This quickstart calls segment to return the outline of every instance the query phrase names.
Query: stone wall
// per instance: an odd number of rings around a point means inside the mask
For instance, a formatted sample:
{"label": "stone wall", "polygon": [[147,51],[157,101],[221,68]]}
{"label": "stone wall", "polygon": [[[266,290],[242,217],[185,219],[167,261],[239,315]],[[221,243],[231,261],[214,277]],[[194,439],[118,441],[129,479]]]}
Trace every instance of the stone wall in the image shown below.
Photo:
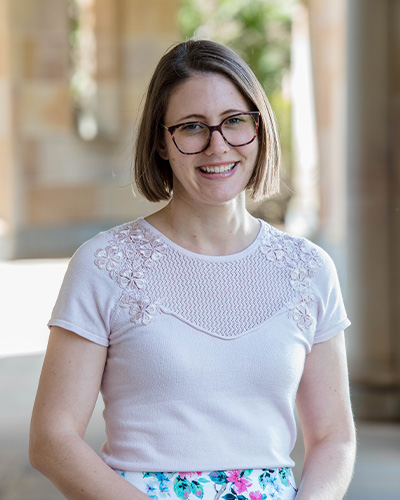
{"label": "stone wall", "polygon": [[179,39],[176,23],[176,16],[179,0],[85,0],[91,7],[95,43],[96,117],[98,133],[92,140],[83,140],[77,132],[77,111],[70,88],[71,60],[69,0],[0,0],[0,103],[2,111],[0,119],[0,258],[69,255],[82,241],[101,228],[143,215],[154,208],[139,197],[134,197],[130,185],[130,173],[132,138],[141,100],[152,71],[159,58],[168,47]]}

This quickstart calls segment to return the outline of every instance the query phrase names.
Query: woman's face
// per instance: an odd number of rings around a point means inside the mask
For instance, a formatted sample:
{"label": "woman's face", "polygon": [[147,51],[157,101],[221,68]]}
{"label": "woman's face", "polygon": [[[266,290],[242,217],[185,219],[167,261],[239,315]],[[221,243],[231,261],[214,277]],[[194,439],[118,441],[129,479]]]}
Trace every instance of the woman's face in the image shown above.
{"label": "woman's face", "polygon": [[[247,145],[239,147],[229,146],[217,130],[212,133],[211,141],[207,149],[200,153],[192,155],[186,155],[180,152],[175,145],[169,132],[165,131],[164,142],[159,149],[160,156],[169,161],[173,174],[173,199],[183,199],[190,203],[218,205],[224,204],[238,197],[245,189],[251,177],[258,154],[258,139]],[[170,97],[164,120],[164,124],[168,127],[185,122],[201,121],[211,125],[218,125],[227,117],[242,112],[253,111],[244,97],[230,80],[216,72],[205,74],[196,74],[176,87]]]}

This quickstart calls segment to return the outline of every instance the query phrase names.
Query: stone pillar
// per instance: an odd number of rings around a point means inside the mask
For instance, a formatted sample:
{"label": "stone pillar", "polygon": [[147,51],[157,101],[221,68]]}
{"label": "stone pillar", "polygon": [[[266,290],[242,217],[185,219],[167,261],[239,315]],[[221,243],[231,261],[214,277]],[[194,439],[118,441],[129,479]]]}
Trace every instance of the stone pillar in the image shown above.
{"label": "stone pillar", "polygon": [[345,85],[346,74],[345,53],[346,0],[306,0],[309,12],[309,17],[313,74],[315,98],[320,186],[320,220],[321,234],[327,245],[337,249],[345,243],[346,229],[345,218],[346,210],[345,187],[346,157],[345,146],[346,142]]}
{"label": "stone pillar", "polygon": [[11,40],[10,11],[10,6],[11,0],[0,0],[0,258],[6,258],[13,254],[12,245],[12,239],[15,229],[17,215],[16,210],[14,194],[16,189],[17,177],[14,167],[13,127],[14,115],[14,109],[12,103],[13,88],[12,79],[12,68],[10,52]]}
{"label": "stone pillar", "polygon": [[347,109],[348,141],[348,256],[349,286],[353,324],[351,336],[352,351],[350,356],[354,403],[358,415],[369,418],[400,418],[400,344],[399,315],[400,305],[399,200],[400,157],[399,152],[400,116],[399,111],[400,83],[399,40],[400,10],[398,1],[353,0],[348,3],[348,41],[347,45],[348,63],[348,105]]}
{"label": "stone pillar", "polygon": [[285,215],[285,227],[290,234],[298,234],[305,237],[313,238],[319,226],[319,210],[320,202],[316,120],[315,107],[315,98],[311,54],[310,27],[308,12],[305,6],[300,3],[294,11],[292,22],[291,57],[291,84],[292,106],[293,170],[292,183],[294,190],[294,195],[291,200]]}
{"label": "stone pillar", "polygon": [[320,228],[318,239],[334,258],[338,269],[352,325],[346,335],[354,408],[357,417],[384,419],[400,418],[400,148],[400,3],[396,0],[341,0],[337,2],[326,0],[304,0],[309,10],[315,95],[321,192]]}
{"label": "stone pillar", "polygon": [[[347,267],[347,231],[346,218],[347,208],[346,185],[346,90],[346,0],[303,0],[308,9],[310,33],[317,145],[317,164],[316,175],[319,185],[319,227],[317,233],[312,237],[332,256],[337,268],[346,305],[350,305],[351,299],[347,284],[349,278]],[[353,350],[351,343],[352,335],[348,335],[347,340],[350,355]]]}
{"label": "stone pillar", "polygon": [[[390,143],[389,168],[389,185],[390,199],[389,204],[390,244],[390,264],[391,268],[390,291],[391,332],[393,348],[393,367],[398,393],[400,385],[400,139],[400,22],[400,1],[392,0],[390,4],[389,17],[389,54],[390,58],[389,73],[389,93],[390,97],[389,116],[389,134],[388,138]],[[400,415],[400,409],[397,414]]]}

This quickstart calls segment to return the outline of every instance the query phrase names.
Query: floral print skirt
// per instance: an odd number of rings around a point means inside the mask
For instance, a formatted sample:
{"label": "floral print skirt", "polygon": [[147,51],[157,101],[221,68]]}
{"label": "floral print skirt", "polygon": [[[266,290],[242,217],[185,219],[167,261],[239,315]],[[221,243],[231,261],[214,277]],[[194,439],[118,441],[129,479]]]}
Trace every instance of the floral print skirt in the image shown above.
{"label": "floral print skirt", "polygon": [[198,500],[270,500],[294,500],[297,490],[293,474],[291,468],[277,468],[275,469],[250,469],[203,472],[132,472],[119,470],[115,471],[140,490],[154,500]]}

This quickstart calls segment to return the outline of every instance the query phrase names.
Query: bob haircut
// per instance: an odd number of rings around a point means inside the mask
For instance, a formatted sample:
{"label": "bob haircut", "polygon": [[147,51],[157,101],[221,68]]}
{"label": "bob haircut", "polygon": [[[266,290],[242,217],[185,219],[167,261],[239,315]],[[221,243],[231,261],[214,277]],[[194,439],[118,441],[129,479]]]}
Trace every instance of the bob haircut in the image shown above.
{"label": "bob haircut", "polygon": [[173,46],[159,61],[149,85],[136,140],[135,160],[134,167],[135,181],[139,191],[150,201],[156,202],[170,199],[173,191],[173,175],[168,161],[161,158],[158,152],[158,148],[164,138],[165,130],[161,127],[167,108],[170,95],[178,85],[196,74],[216,73],[228,78],[249,102],[254,111],[260,111],[260,122],[258,135],[259,149],[254,171],[246,187],[254,200],[260,200],[279,192],[280,148],[276,122],[269,102],[261,85],[248,65],[232,50],[218,43],[207,40],[190,40]]}

